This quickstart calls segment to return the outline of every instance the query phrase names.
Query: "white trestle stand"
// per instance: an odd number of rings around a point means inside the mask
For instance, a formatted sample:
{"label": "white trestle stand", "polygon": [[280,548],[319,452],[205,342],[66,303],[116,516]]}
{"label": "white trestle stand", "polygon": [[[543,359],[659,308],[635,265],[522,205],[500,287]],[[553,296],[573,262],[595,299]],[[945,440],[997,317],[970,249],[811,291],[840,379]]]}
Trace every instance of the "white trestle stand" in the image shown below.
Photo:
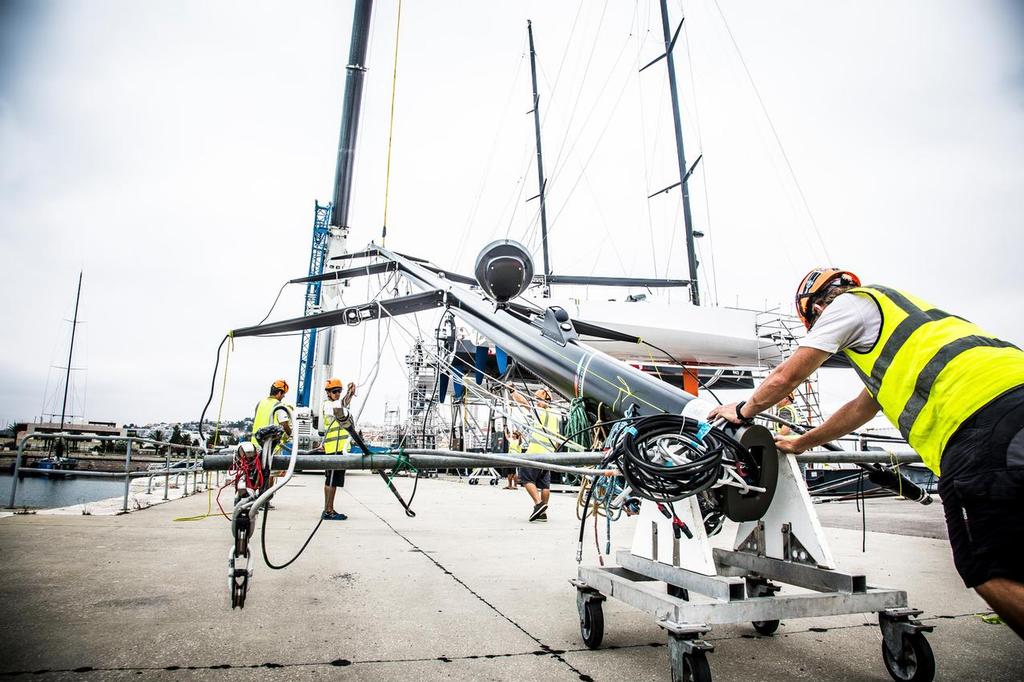
{"label": "white trestle stand", "polygon": [[[917,663],[908,663],[909,640],[924,641],[922,633],[933,629],[914,619],[921,612],[907,607],[907,594],[902,590],[868,587],[864,576],[839,572],[793,455],[777,454],[779,474],[773,499],[760,520],[739,522],[732,551],[711,548],[696,496],[673,503],[676,513],[693,535],[676,537],[672,523],[651,501],[644,501],[637,519],[631,550],[617,552],[615,567],[581,566],[571,583],[577,588],[577,603],[584,642],[593,649],[600,645],[603,634],[602,602],[610,596],[652,615],[669,636],[669,655],[673,680],[710,679],[706,656],[714,647],[702,638],[714,624],[752,623],[758,633],[770,635],[782,619],[878,612],[884,643],[883,655],[894,679],[912,679]],[[911,675],[904,678],[891,672],[895,668]],[[797,592],[782,585],[804,588]]]}

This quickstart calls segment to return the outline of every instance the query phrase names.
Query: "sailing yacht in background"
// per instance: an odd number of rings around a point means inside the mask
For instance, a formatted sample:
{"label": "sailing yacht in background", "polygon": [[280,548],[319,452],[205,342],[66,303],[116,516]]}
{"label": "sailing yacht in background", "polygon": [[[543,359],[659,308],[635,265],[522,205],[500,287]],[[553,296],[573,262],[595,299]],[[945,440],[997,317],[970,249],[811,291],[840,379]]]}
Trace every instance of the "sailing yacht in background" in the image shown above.
{"label": "sailing yacht in background", "polygon": [[[79,322],[78,318],[83,274],[80,270],[77,286],[74,311],[71,322],[72,326],[66,365],[51,368],[64,370],[63,380],[57,385],[55,396],[61,393],[60,412],[56,412],[56,403],[51,404],[52,411],[46,413],[47,405],[43,405],[43,411],[37,424],[31,425],[36,431],[49,430],[63,431],[76,417],[84,419],[84,398],[82,406],[82,414],[74,415],[74,393],[72,389],[72,372],[84,369],[73,365],[75,344]],[[36,462],[33,468],[58,471],[63,470],[71,470],[77,468],[77,459],[65,456],[65,444],[61,441],[50,441],[53,446],[53,454]],[[69,396],[72,401],[72,409],[69,413]],[[55,421],[59,415],[59,422]],[[50,421],[45,420],[49,417]]]}

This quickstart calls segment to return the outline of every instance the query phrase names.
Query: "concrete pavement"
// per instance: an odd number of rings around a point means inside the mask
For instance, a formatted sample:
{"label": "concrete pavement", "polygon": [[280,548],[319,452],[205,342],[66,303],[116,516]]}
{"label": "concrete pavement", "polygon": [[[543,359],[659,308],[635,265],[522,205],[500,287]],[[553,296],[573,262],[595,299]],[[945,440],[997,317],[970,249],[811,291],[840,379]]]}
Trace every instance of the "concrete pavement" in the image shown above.
{"label": "concrete pavement", "polygon": [[[205,512],[210,502],[201,494],[121,516],[20,515],[0,519],[0,596],[3,602],[1,675],[50,680],[132,679],[203,680],[251,679],[255,670],[266,680],[322,679],[579,680],[667,680],[668,665],[665,635],[651,617],[610,598],[605,605],[605,639],[600,650],[588,651],[580,640],[573,587],[577,525],[574,496],[554,495],[547,524],[526,523],[530,505],[525,492],[433,479],[419,481],[415,519],[408,519],[377,476],[352,472],[336,506],[351,516],[346,522],[324,522],[305,553],[288,569],[273,572],[259,559],[245,610],[230,610],[226,574],[230,535],[226,520],[174,521]],[[867,573],[869,584],[906,589],[911,602],[937,630],[928,637],[937,657],[938,679],[1017,680],[1024,645],[1006,626],[987,624],[973,614],[987,611],[983,602],[959,582],[945,539],[930,537],[942,509],[889,500],[868,502],[867,553],[861,554],[860,518],[851,502],[826,506],[826,529],[841,570]],[[887,680],[876,619],[870,614],[786,621],[774,637],[761,637],[747,624],[714,627],[709,637],[717,649],[709,658],[715,679]],[[268,523],[268,551],[275,564],[290,559],[316,523],[322,503],[322,476],[300,476],[277,496]],[[631,543],[632,520],[613,524],[613,548]],[[596,562],[592,527],[588,528],[585,561]],[[907,513],[915,521],[913,535],[897,534]],[[408,496],[412,479],[400,479],[396,485]]]}

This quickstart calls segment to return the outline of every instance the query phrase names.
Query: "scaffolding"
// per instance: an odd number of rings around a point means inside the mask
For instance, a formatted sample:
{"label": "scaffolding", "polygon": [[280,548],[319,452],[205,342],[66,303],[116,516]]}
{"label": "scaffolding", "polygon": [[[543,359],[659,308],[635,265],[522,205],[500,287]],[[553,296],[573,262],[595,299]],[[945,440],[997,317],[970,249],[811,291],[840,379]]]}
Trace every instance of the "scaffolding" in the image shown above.
{"label": "scaffolding", "polygon": [[[764,378],[770,370],[766,358],[775,356],[776,351],[781,354],[782,361],[787,360],[796,350],[803,335],[803,324],[796,316],[783,313],[778,308],[758,313],[755,321],[758,344],[758,366],[759,378]],[[795,390],[795,404],[805,423],[813,425],[820,424],[824,419],[821,408],[819,376],[816,371]]]}

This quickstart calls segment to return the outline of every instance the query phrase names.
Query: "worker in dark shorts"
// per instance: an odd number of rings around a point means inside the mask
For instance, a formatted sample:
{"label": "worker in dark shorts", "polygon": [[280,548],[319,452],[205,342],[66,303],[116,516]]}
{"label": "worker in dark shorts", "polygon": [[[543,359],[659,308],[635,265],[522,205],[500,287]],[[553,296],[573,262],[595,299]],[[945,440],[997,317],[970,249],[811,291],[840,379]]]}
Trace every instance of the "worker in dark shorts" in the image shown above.
{"label": "worker in dark shorts", "polygon": [[[533,454],[549,453],[555,450],[555,439],[559,437],[558,415],[550,407],[551,394],[546,388],[540,388],[533,394],[537,401],[533,404],[516,391],[511,392],[513,400],[519,404],[530,408],[529,412],[533,419],[532,431],[529,436],[529,444],[525,453],[527,457]],[[534,504],[529,521],[547,521],[547,511],[549,503],[551,480],[550,471],[520,466],[518,475],[520,485],[526,490]]]}
{"label": "worker in dark shorts", "polygon": [[868,422],[881,410],[938,477],[955,567],[968,587],[972,587],[1024,640],[1024,351],[958,316],[951,315],[910,294],[879,285],[862,286],[856,274],[827,267],[810,271],[798,288],[795,306],[808,331],[799,348],[761,383],[748,400],[715,408],[708,415],[740,424],[767,409],[811,375],[835,352],[845,355],[866,387],[822,424],[800,436],[775,436],[781,452],[799,453],[847,434]]}
{"label": "worker in dark shorts", "polygon": [[[350,443],[350,433],[341,425],[347,422],[347,410],[355,393],[356,388],[354,383],[349,383],[343,398],[342,395],[342,382],[336,378],[331,378],[325,383],[326,398],[321,405],[320,426],[324,433],[324,440],[321,447],[326,454],[338,454],[343,455],[348,452]],[[325,476],[323,520],[347,520],[346,515],[334,509],[334,504],[337,488],[344,486],[345,470],[326,470]]]}

